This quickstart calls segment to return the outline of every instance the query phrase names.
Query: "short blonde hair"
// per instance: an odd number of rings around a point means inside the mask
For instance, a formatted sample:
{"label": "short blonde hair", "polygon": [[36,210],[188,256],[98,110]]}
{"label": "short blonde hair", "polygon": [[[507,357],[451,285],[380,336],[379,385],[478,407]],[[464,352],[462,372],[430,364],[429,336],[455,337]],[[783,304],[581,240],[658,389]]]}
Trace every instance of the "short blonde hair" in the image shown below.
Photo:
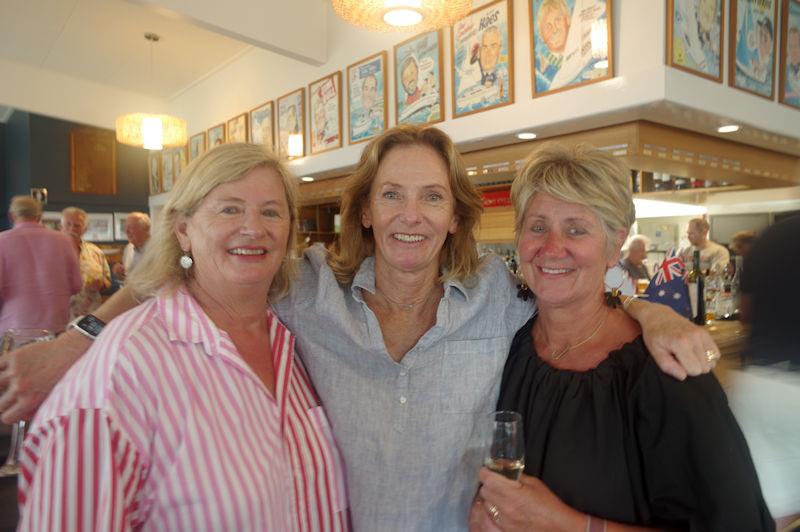
{"label": "short blonde hair", "polygon": [[77,207],[65,207],[61,212],[62,218],[67,216],[74,215],[81,216],[85,223],[88,219],[88,215],[84,209]]}
{"label": "short blonde hair", "polygon": [[128,214],[126,218],[126,223],[130,220],[135,221],[138,226],[148,231],[150,230],[151,226],[151,220],[148,214],[141,212],[137,211],[133,211]]}
{"label": "short blonde hair", "polygon": [[16,219],[31,221],[39,220],[42,214],[42,206],[39,201],[29,196],[20,195],[12,197],[9,209],[9,213],[13,215]]}
{"label": "short blonde hair", "polygon": [[371,228],[364,228],[361,221],[363,208],[367,204],[371,188],[383,159],[390,150],[398,146],[426,146],[434,150],[442,159],[448,169],[448,180],[455,202],[454,210],[458,220],[458,226],[455,234],[448,234],[440,255],[440,267],[444,270],[441,280],[456,279],[463,281],[476,273],[479,262],[474,234],[483,210],[482,199],[467,175],[463,162],[452,141],[444,132],[436,128],[411,125],[400,125],[388,130],[370,142],[365,148],[355,172],[348,179],[342,200],[341,215],[342,233],[327,261],[340,284],[350,284],[363,260],[374,253],[374,239]]}
{"label": "short blonde hair", "polygon": [[179,218],[192,216],[205,197],[218,186],[240,180],[256,168],[263,167],[275,170],[281,176],[290,216],[290,229],[285,258],[272,283],[269,298],[278,299],[288,292],[296,265],[293,259],[295,255],[297,211],[297,190],[294,178],[277,156],[261,145],[246,143],[234,143],[221,145],[210,150],[191,163],[186,169],[171,191],[140,262],[127,279],[137,298],[150,297],[165,287],[175,290],[191,275],[192,270],[185,270],[179,266],[179,259],[183,253],[176,235],[175,230]]}
{"label": "short blonde hair", "polygon": [[689,221],[688,225],[696,228],[700,231],[704,233],[708,232],[710,225],[705,219],[701,218],[694,218]]}
{"label": "short blonde hair", "polygon": [[515,229],[517,242],[521,234],[525,211],[530,200],[538,193],[546,193],[560,200],[585,206],[598,216],[605,230],[609,251],[617,246],[615,234],[622,229],[627,233],[635,220],[635,209],[631,194],[629,169],[619,160],[606,152],[584,145],[569,148],[552,142],[543,146],[532,153],[515,179],[511,188],[511,196],[515,212]]}

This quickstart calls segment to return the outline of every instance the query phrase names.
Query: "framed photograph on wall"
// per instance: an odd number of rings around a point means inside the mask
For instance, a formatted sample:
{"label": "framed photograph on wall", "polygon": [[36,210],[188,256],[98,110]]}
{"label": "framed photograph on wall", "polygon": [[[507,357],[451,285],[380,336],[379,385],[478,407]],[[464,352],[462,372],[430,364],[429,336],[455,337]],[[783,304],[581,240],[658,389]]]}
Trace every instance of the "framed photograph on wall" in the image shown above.
{"label": "framed photograph on wall", "polygon": [[111,213],[88,213],[87,229],[83,236],[84,239],[91,242],[110,242],[114,240],[114,228],[113,217]]}
{"label": "framed photograph on wall", "polygon": [[46,227],[60,232],[61,226],[61,211],[43,211],[41,219],[41,224]]}
{"label": "framed photograph on wall", "polygon": [[614,76],[611,0],[565,0],[561,1],[543,0],[530,0],[529,7],[532,80],[532,90],[535,97],[609,79]]}
{"label": "framed photograph on wall", "polygon": [[247,142],[249,130],[248,127],[248,113],[243,113],[227,121],[227,142]]}
{"label": "framed photograph on wall", "polygon": [[734,87],[771,100],[774,98],[774,82],[776,43],[775,39],[778,19],[778,0],[761,0],[754,2],[747,0],[732,0],[730,4],[730,39],[728,84]]}
{"label": "framed photograph on wall", "polygon": [[667,0],[667,65],[718,82],[722,82],[722,45],[724,34],[724,0]]}
{"label": "framed photograph on wall", "polygon": [[269,101],[249,112],[250,134],[250,138],[251,142],[268,146],[271,150],[275,150],[274,139],[274,106],[273,101]]}
{"label": "framed photograph on wall", "polygon": [[162,172],[161,179],[161,192],[167,192],[172,189],[175,175],[175,171],[173,154],[174,150],[162,150],[161,165]]}
{"label": "framed photograph on wall", "polygon": [[387,90],[386,81],[387,53],[382,51],[347,67],[348,91],[348,111],[349,143],[353,144],[371,139],[384,131],[388,125]]}
{"label": "framed photograph on wall", "polygon": [[343,76],[340,70],[308,85],[309,94],[310,126],[310,148],[311,154],[319,153],[342,147],[341,81]]}
{"label": "framed photograph on wall", "polygon": [[781,24],[781,57],[780,74],[779,101],[784,104],[800,109],[800,0],[784,0]]}
{"label": "framed photograph on wall", "polygon": [[207,134],[207,149],[211,149],[217,146],[225,143],[226,136],[225,123],[222,123],[208,129]]}
{"label": "framed photograph on wall", "polygon": [[442,60],[442,36],[441,29],[417,35],[394,46],[395,89],[396,123],[429,124],[440,122],[444,119],[443,96],[442,89],[443,83]]}
{"label": "framed photograph on wall", "polygon": [[207,148],[206,141],[206,132],[202,132],[197,134],[190,137],[189,142],[189,151],[188,156],[190,161],[194,160],[205,152]]}
{"label": "framed photograph on wall", "polygon": [[289,139],[290,135],[299,135],[298,147],[300,148],[300,153],[293,155],[297,157],[305,155],[305,110],[304,106],[305,96],[305,88],[300,88],[277,99],[278,139],[278,155],[285,157],[289,157]]}
{"label": "framed photograph on wall", "polygon": [[114,228],[114,241],[124,241],[128,239],[125,232],[125,227],[127,216],[130,214],[127,212],[113,212]]}
{"label": "framed photograph on wall", "polygon": [[187,164],[187,150],[185,147],[174,149],[173,156],[173,185],[178,180],[185,168]]}
{"label": "framed photograph on wall", "polygon": [[153,196],[162,192],[161,181],[161,151],[150,151],[148,154],[148,172],[149,194]]}
{"label": "framed photograph on wall", "polygon": [[453,118],[513,103],[514,74],[513,69],[513,28],[511,0],[499,0],[474,10],[453,25],[451,35],[452,93]]}

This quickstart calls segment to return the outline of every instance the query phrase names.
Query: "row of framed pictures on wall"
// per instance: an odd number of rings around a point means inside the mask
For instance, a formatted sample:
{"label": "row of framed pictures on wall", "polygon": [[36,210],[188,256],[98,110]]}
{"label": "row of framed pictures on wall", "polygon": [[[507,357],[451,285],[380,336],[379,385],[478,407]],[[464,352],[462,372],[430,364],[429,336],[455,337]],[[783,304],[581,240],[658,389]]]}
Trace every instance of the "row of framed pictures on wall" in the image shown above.
{"label": "row of framed pictures on wall", "polygon": [[182,171],[188,163],[186,146],[158,151],[150,151],[148,157],[148,171],[149,193],[152,195],[170,191]]}
{"label": "row of framed pictures on wall", "polygon": [[[776,44],[780,42],[780,58],[778,98],[780,102],[800,109],[800,0],[783,0],[780,8],[781,0],[730,0],[730,13],[728,67],[728,85],[771,100],[775,97]],[[668,0],[667,65],[722,83],[725,7],[727,0]]]}
{"label": "row of framed pictures on wall", "polygon": [[[611,0],[530,0],[529,9],[533,96],[540,96],[613,77],[611,25]],[[303,135],[302,155],[306,154],[306,143],[312,155],[343,146],[342,103],[343,72],[338,71],[291,92],[193,136],[189,139],[188,160],[192,160],[209,148],[227,142],[249,141],[274,146],[280,155],[289,155],[289,135]],[[510,104],[514,102],[513,33],[512,0],[497,0],[472,11],[451,27],[451,41],[452,117],[456,118]],[[393,52],[395,116],[397,123],[430,124],[444,120],[443,87],[443,32],[439,30],[417,35],[394,46]],[[366,141],[382,133],[388,126],[388,53],[381,51],[347,67],[345,79],[347,87],[347,137],[349,145]],[[309,104],[309,136],[305,132],[306,90]]]}
{"label": "row of framed pictures on wall", "polygon": [[[104,242],[123,241],[127,240],[125,232],[125,223],[129,212],[100,213],[90,212],[86,214],[88,215],[86,232],[85,232],[82,239],[92,242]],[[43,225],[57,231],[61,229],[61,221],[62,213],[59,211],[43,211],[41,221]]]}

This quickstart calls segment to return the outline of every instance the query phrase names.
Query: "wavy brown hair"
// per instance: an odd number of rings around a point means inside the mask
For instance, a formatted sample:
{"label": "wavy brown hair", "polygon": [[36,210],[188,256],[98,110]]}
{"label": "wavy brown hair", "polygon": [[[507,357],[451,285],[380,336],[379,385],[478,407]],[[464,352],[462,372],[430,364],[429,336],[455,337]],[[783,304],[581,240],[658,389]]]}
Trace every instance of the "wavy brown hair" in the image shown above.
{"label": "wavy brown hair", "polygon": [[362,224],[362,211],[368,200],[372,185],[383,159],[390,150],[398,146],[427,146],[439,154],[448,169],[448,180],[455,202],[454,210],[458,220],[458,226],[455,234],[448,234],[440,255],[441,280],[454,279],[464,281],[476,273],[479,262],[475,234],[483,209],[481,197],[467,176],[462,159],[449,136],[437,128],[408,125],[398,125],[372,140],[365,148],[355,171],[348,179],[343,196],[341,210],[341,235],[327,261],[340,284],[350,284],[354,276],[364,259],[373,254],[375,248],[372,228],[365,228]]}

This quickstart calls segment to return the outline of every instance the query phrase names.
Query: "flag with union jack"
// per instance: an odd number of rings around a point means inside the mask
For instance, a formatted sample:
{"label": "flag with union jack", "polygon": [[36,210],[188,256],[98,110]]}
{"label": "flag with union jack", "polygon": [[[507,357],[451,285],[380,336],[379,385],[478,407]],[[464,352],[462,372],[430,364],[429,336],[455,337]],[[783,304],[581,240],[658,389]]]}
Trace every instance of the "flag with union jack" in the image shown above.
{"label": "flag with union jack", "polygon": [[691,309],[688,288],[685,281],[687,271],[684,263],[678,255],[676,250],[672,249],[668,253],[666,258],[659,267],[645,291],[648,301],[664,304],[670,307],[682,316],[691,318]]}

